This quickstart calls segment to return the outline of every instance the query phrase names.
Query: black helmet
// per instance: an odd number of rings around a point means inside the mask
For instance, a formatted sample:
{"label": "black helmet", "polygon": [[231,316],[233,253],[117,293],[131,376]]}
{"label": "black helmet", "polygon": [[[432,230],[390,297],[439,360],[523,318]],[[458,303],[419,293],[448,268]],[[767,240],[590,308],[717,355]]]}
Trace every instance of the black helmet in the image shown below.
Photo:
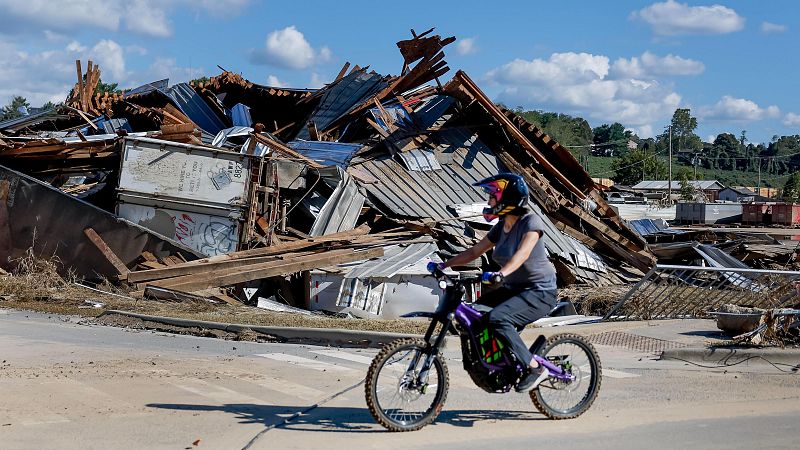
{"label": "black helmet", "polygon": [[494,207],[485,208],[483,212],[484,217],[488,222],[510,213],[516,209],[525,205],[528,200],[529,190],[522,177],[516,174],[510,173],[500,173],[500,174],[487,178],[478,182],[473,185],[481,188],[495,199],[496,203]]}

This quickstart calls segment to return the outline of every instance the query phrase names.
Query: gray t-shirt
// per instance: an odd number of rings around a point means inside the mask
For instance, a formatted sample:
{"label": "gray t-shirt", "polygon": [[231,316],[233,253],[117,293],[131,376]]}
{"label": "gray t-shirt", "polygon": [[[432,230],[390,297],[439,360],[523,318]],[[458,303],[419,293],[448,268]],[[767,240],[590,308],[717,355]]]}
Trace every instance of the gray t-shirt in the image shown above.
{"label": "gray t-shirt", "polygon": [[539,232],[540,237],[527,260],[513,273],[506,275],[504,283],[506,287],[514,289],[525,288],[530,288],[538,290],[556,290],[556,272],[553,264],[549,261],[546,249],[541,238],[544,229],[544,225],[539,217],[530,213],[519,218],[508,233],[503,231],[504,222],[502,219],[492,227],[488,234],[488,239],[495,244],[492,256],[493,261],[502,267],[508,262],[516,251],[524,235],[528,232],[534,231]]}

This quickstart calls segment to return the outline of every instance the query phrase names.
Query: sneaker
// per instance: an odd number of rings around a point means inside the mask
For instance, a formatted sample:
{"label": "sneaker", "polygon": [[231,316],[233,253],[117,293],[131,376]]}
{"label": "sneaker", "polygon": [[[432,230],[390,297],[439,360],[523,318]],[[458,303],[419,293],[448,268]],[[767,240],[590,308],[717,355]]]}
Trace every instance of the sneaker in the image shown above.
{"label": "sneaker", "polygon": [[550,376],[549,370],[541,365],[538,367],[529,369],[529,373],[521,378],[515,387],[515,391],[522,393],[527,392],[537,387],[539,384]]}

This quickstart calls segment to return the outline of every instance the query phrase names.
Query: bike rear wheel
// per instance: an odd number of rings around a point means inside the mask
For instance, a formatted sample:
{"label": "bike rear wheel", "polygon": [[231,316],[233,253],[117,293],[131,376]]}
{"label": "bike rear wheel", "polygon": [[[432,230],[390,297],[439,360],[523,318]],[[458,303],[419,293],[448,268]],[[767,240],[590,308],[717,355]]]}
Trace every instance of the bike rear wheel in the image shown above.
{"label": "bike rear wheel", "polygon": [[391,431],[415,431],[433,422],[440,412],[447,396],[449,380],[449,374],[446,366],[439,353],[435,356],[425,380],[419,379],[419,371],[430,350],[423,339],[401,339],[386,345],[373,360],[369,368],[365,383],[365,391],[366,401],[370,412],[377,422]]}
{"label": "bike rear wheel", "polygon": [[598,394],[602,379],[602,370],[600,360],[593,345],[581,336],[570,334],[565,334],[550,337],[539,354],[555,365],[570,373],[575,377],[573,381],[567,382],[560,381],[552,377],[544,381],[535,389],[529,393],[536,408],[547,417],[553,419],[567,419],[577,417],[587,411],[595,400]]}

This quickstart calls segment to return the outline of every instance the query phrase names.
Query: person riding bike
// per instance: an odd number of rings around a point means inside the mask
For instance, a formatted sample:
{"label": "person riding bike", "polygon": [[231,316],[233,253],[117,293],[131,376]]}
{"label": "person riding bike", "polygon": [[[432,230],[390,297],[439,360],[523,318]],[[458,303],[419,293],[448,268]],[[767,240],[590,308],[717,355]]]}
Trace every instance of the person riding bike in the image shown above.
{"label": "person riding bike", "polygon": [[529,367],[529,371],[520,379],[515,388],[518,392],[526,392],[536,387],[549,376],[549,371],[535,360],[517,330],[547,315],[556,304],[556,271],[549,259],[541,238],[544,228],[542,220],[525,207],[529,194],[528,188],[521,176],[511,173],[501,173],[474,184],[489,194],[488,207],[483,210],[484,218],[489,222],[500,218],[484,238],[472,247],[439,265],[440,269],[467,264],[493,248],[492,260],[501,267],[498,272],[484,272],[482,279],[485,284],[503,284],[479,299],[478,303],[493,307],[488,317],[489,326],[507,342],[516,358]]}

